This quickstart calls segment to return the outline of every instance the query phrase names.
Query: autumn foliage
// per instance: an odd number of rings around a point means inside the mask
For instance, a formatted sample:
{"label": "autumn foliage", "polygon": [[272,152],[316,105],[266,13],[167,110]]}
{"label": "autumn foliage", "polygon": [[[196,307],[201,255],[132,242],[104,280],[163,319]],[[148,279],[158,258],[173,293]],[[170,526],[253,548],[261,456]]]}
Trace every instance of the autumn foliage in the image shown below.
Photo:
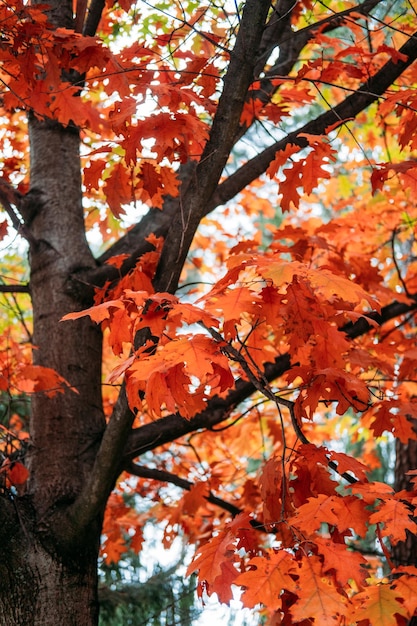
{"label": "autumn foliage", "polygon": [[[55,25],[45,5],[14,0],[0,5],[1,105],[5,122],[1,131],[2,293],[0,393],[9,398],[72,398],[81,392],[59,369],[37,361],[32,333],[26,253],[10,239],[16,230],[30,245],[29,266],[41,243],[24,200],[34,196],[27,145],[26,119],[79,129],[85,228],[96,265],[72,267],[64,287],[76,303],[70,310],[61,310],[55,325],[77,338],[76,324],[89,320],[103,332],[102,394],[106,425],[88,484],[71,500],[71,519],[89,520],[108,501],[102,529],[101,555],[108,563],[117,562],[128,550],[141,551],[144,525],[150,519],[163,525],[166,547],[179,535],[197,550],[187,573],[198,572],[200,595],[215,593],[226,604],[232,597],[232,584],[241,589],[243,606],[257,609],[269,624],[404,626],[417,614],[417,564],[412,546],[416,546],[417,456],[399,464],[417,440],[417,357],[415,313],[417,309],[417,65],[416,6],[411,2],[298,2],[249,0],[237,11],[235,3],[155,2],[108,1],[97,14],[99,2],[74,2],[74,28]],[[30,427],[10,411],[0,430],[0,483],[4,499],[31,495]],[[148,506],[139,513],[125,500],[126,493],[147,499]],[[160,486],[172,483],[185,491],[176,497]],[[393,441],[398,458],[394,477]]]}

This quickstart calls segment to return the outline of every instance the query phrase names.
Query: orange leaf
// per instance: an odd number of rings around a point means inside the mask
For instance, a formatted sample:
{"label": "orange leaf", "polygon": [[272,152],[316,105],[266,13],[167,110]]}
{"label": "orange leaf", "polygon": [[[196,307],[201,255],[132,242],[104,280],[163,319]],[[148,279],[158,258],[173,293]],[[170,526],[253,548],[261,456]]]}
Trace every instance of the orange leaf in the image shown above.
{"label": "orange leaf", "polygon": [[392,573],[394,578],[394,587],[398,593],[397,598],[399,598],[403,601],[404,605],[408,612],[407,618],[411,619],[417,609],[417,569],[413,566],[395,568]]}
{"label": "orange leaf", "polygon": [[239,585],[245,588],[242,598],[244,605],[251,608],[255,607],[258,603],[262,603],[270,610],[278,610],[281,606],[281,599],[280,597],[282,590],[295,591],[295,584],[291,574],[296,567],[294,560],[290,553],[283,550],[275,552],[270,552],[267,557],[255,557],[250,560],[248,564],[251,569],[239,575],[234,582]]}
{"label": "orange leaf", "polygon": [[197,555],[187,569],[186,575],[188,576],[195,571],[199,570],[199,581],[207,581],[208,584],[212,584],[217,577],[221,576],[222,572],[221,566],[225,559],[234,553],[233,536],[229,530],[225,530],[220,532],[208,542],[199,548]]}
{"label": "orange leaf", "polygon": [[335,588],[330,579],[324,578],[322,566],[319,558],[313,556],[302,558],[301,567],[298,571],[299,578],[297,582],[298,597],[295,603],[291,608],[290,611],[295,621],[300,621],[307,618],[313,618],[318,625],[322,626],[338,626],[341,622],[341,617],[346,616],[348,612],[347,601],[345,597]]}
{"label": "orange leaf", "polygon": [[127,385],[131,400],[137,403],[138,394],[136,390],[144,390],[146,399],[150,412],[159,417],[164,406],[170,411],[178,411],[183,417],[190,418],[198,411],[203,409],[210,394],[228,389],[235,382],[228,361],[214,341],[203,335],[193,336],[181,336],[159,348],[153,355],[147,356],[143,355],[132,364],[128,371]]}
{"label": "orange leaf", "polygon": [[81,311],[70,313],[62,317],[61,321],[74,320],[79,319],[88,315],[93,322],[99,323],[106,319],[109,319],[111,314],[110,309],[115,308],[123,309],[123,303],[119,300],[111,300]]}
{"label": "orange leaf", "polygon": [[411,518],[411,512],[409,508],[404,502],[393,499],[389,499],[378,506],[378,510],[371,514],[369,520],[371,524],[382,524],[381,531],[382,536],[389,537],[392,543],[397,543],[400,541],[405,541],[407,536],[406,533],[407,530],[413,534],[417,534],[417,524]]}
{"label": "orange leaf", "polygon": [[22,380],[19,386],[22,391],[31,392],[43,392],[49,397],[51,397],[58,393],[64,393],[64,387],[70,387],[69,383],[53,369],[38,365],[26,365],[21,369]]}
{"label": "orange leaf", "polygon": [[398,592],[391,586],[387,584],[379,584],[377,585],[368,587],[363,591],[354,596],[354,602],[357,607],[350,615],[350,619],[357,623],[361,620],[369,620],[369,624],[381,626],[398,626],[396,614],[406,616],[407,612],[403,604],[398,601]]}
{"label": "orange leaf", "polygon": [[115,217],[120,218],[124,212],[122,205],[130,203],[133,198],[133,194],[131,174],[130,171],[121,163],[119,162],[114,165],[110,175],[106,181],[104,187],[104,191],[110,208]]}
{"label": "orange leaf", "polygon": [[327,573],[332,570],[338,582],[342,587],[346,587],[348,583],[352,578],[360,589],[364,585],[367,574],[366,567],[367,563],[366,559],[358,552],[351,550],[343,543],[338,543],[320,536],[317,536],[314,541],[319,553],[324,557],[323,568],[323,572]]}

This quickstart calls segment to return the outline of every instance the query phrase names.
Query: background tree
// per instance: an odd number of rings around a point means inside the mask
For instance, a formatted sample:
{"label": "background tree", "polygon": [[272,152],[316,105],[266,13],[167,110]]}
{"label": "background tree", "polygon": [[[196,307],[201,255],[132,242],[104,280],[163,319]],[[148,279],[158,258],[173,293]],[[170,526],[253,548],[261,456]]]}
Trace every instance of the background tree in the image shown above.
{"label": "background tree", "polygon": [[[243,3],[147,2],[84,0],[41,3],[16,0],[1,4],[2,166],[3,305],[0,389],[6,399],[2,418],[0,616],[5,625],[97,624],[97,563],[100,547],[106,563],[116,562],[126,550],[140,551],[146,519],[163,523],[166,546],[179,534],[199,549],[189,572],[199,570],[200,589],[229,601],[232,583],[242,587],[244,605],[260,607],[272,624],[402,624],[412,621],[417,607],[415,492],[416,351],[414,317],[417,306],[415,225],[416,65],[415,5],[405,1],[331,2],[249,0]],[[378,463],[374,440],[387,434],[397,439],[396,489],[369,474]],[[328,446],[344,436],[360,451],[360,459]],[[30,418],[27,430],[15,404],[30,400]],[[28,242],[28,271],[20,239],[8,255],[12,233]],[[175,502],[165,484],[174,484],[185,493]],[[278,187],[276,204],[264,187]],[[364,554],[362,538],[376,548]],[[267,237],[256,228],[269,222]],[[148,505],[136,510],[139,498]]]}

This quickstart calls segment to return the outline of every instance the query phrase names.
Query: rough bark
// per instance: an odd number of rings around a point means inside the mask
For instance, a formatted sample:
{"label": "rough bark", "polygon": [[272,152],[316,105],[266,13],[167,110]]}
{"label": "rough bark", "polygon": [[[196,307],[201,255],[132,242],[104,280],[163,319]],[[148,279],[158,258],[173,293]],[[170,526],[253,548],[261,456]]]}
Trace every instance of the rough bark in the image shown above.
{"label": "rough bark", "polygon": [[[395,488],[396,491],[407,490],[412,490],[412,485],[410,478],[407,474],[408,471],[417,469],[417,441],[409,440],[406,445],[398,440],[396,442]],[[398,543],[393,549],[393,555],[396,566],[405,565],[412,565],[417,567],[417,536],[408,532],[406,541]]]}
{"label": "rough bark", "polygon": [[38,242],[30,247],[31,274],[30,281],[34,319],[34,364],[53,368],[68,381],[70,387],[52,397],[47,394],[35,394],[32,402],[30,423],[31,441],[27,460],[30,474],[27,494],[24,499],[15,497],[8,505],[10,519],[0,560],[0,622],[12,626],[95,625],[98,618],[97,589],[97,561],[101,524],[101,511],[97,511],[88,528],[82,527],[68,512],[91,470],[104,427],[104,420],[101,405],[101,334],[99,329],[86,319],[69,324],[59,324],[63,314],[79,309],[79,303],[66,293],[65,285],[75,266],[91,267],[95,265],[85,239],[82,207],[78,132],[74,129],[64,129],[58,125],[32,119],[30,123],[31,163],[31,185],[41,191],[42,205],[36,209],[30,229]]}
{"label": "rough bark", "polygon": [[[407,474],[408,471],[417,469],[417,441],[410,440],[405,445],[397,439],[396,446],[395,481],[394,486],[396,491],[413,489],[410,480]],[[417,567],[417,535],[407,532],[407,536],[406,541],[400,542],[392,548],[393,561],[396,566],[412,566]],[[417,626],[417,616],[415,616],[408,622],[408,626]]]}
{"label": "rough bark", "polygon": [[0,623],[9,626],[91,626],[97,623],[98,618],[97,585],[97,531],[85,541],[79,543],[71,554],[62,554],[45,547],[39,528],[40,524],[29,497],[21,498],[2,507],[2,528],[0,533],[1,545],[7,546],[7,550],[2,549],[0,564]]}
{"label": "rough bark", "polygon": [[[26,495],[2,503],[2,513],[7,519],[7,529],[3,528],[2,554],[0,560],[0,622],[9,626],[67,626],[92,626],[98,619],[97,584],[97,566],[102,510],[97,511],[88,527],[83,527],[68,512],[91,470],[104,427],[101,396],[101,331],[87,319],[65,324],[59,323],[62,316],[79,308],[80,304],[65,290],[69,277],[77,268],[93,269],[96,265],[86,241],[83,216],[79,151],[79,134],[76,128],[64,128],[51,120],[42,121],[29,117],[30,154],[30,185],[40,203],[26,206],[32,237],[30,248],[30,289],[32,298],[34,325],[34,364],[55,369],[68,382],[69,387],[51,397],[46,393],[34,395],[31,408],[30,426],[31,440],[27,460],[30,476]],[[57,26],[72,27],[72,1],[50,3],[49,19]]]}

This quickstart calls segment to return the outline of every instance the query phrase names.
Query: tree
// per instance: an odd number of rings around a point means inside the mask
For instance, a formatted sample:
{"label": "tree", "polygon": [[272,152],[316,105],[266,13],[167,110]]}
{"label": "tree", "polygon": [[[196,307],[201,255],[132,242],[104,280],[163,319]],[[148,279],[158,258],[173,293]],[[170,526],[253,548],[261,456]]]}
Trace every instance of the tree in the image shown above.
{"label": "tree", "polygon": [[[248,0],[243,3],[133,2],[12,0],[1,4],[2,164],[0,198],[5,214],[1,227],[4,253],[16,233],[28,246],[28,262],[20,242],[2,261],[3,308],[0,389],[2,393],[0,617],[7,625],[97,624],[97,561],[100,549],[109,564],[128,550],[140,551],[143,525],[149,518],[164,524],[166,545],[179,533],[198,550],[189,572],[198,571],[200,588],[228,602],[232,584],[242,587],[244,605],[259,608],[273,624],[407,624],[416,612],[416,378],[415,313],[417,306],[415,164],[417,118],[415,5],[407,1],[332,2]],[[379,464],[374,441],[394,436],[397,456],[395,486],[372,479],[371,472]],[[358,459],[333,444],[347,437],[358,452]],[[165,485],[174,484],[185,493],[174,502]],[[31,404],[27,429],[17,406]],[[134,509],[138,498],[148,503],[139,513]]]}

